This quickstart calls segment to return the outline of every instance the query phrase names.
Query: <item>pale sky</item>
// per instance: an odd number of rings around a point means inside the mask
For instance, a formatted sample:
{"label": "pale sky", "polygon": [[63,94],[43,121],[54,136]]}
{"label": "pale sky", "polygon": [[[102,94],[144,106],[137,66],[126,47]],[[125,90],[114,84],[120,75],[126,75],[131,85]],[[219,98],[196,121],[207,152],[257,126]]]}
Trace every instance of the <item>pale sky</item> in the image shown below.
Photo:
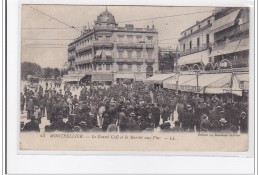
{"label": "pale sky", "polygon": [[[61,68],[67,59],[67,45],[80,35],[80,32],[73,29],[69,29],[69,27],[39,12],[41,11],[71,26],[77,27],[82,26],[93,25],[98,15],[105,10],[105,6],[84,6],[74,5],[76,6],[68,5],[28,5],[40,11],[37,11],[23,4],[22,9],[22,51],[22,61],[28,61],[37,63],[42,67],[56,67]],[[141,28],[154,24],[156,29],[158,30],[158,34],[159,46],[164,47],[170,46],[175,49],[177,45],[180,34],[182,31],[193,25],[198,21],[202,20],[212,14],[213,7],[162,7],[140,6],[107,6],[107,9],[115,16],[115,20],[121,28],[127,24],[134,24],[134,27]],[[161,18],[156,19],[121,23],[119,22],[168,16],[172,16],[175,15],[182,15],[173,17]],[[197,14],[186,14],[189,13],[196,13],[201,12]],[[31,40],[33,39],[44,39],[42,40]],[[40,28],[50,28],[48,29],[38,29]],[[83,28],[77,28],[81,30]],[[44,40],[46,39],[52,39],[50,40]]]}

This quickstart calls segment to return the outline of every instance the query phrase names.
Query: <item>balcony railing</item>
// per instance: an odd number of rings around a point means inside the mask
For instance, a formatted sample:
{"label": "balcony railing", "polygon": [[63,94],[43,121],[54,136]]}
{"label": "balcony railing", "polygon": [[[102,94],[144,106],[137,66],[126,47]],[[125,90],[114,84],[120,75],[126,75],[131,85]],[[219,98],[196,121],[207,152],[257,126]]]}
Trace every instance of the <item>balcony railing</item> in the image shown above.
{"label": "balcony railing", "polygon": [[109,40],[101,41],[103,40],[99,41],[94,41],[92,42],[94,47],[113,47],[113,42]]}
{"label": "balcony railing", "polygon": [[209,44],[205,44],[199,47],[195,47],[191,49],[187,49],[183,52],[180,53],[180,56],[183,56],[191,54],[202,51],[209,49],[209,48],[211,45],[211,43],[207,43]]}
{"label": "balcony railing", "polygon": [[70,51],[75,50],[76,46],[74,45],[68,47],[68,51]]}
{"label": "balcony railing", "polygon": [[95,62],[113,62],[113,58],[112,57],[108,57],[108,56],[104,59],[99,56],[95,56],[92,61]]}
{"label": "balcony railing", "polygon": [[91,43],[87,45],[83,45],[77,46],[76,51],[77,53],[81,52],[92,49],[92,44]]}
{"label": "balcony railing", "polygon": [[140,58],[120,58],[115,61],[118,63],[141,63],[142,61],[142,59]]}
{"label": "balcony railing", "polygon": [[122,48],[141,48],[142,50],[143,46],[143,43],[119,43],[118,42],[117,47]]}

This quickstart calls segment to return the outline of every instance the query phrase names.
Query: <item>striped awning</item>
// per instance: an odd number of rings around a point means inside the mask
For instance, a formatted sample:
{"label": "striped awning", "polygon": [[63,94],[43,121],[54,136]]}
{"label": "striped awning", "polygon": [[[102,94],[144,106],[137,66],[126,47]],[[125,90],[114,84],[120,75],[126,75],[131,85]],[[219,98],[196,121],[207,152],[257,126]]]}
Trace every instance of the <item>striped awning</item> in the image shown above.
{"label": "striped awning", "polygon": [[215,33],[225,29],[234,25],[235,23],[235,21],[240,11],[240,10],[241,9],[237,10],[217,20],[212,23],[211,31],[213,31]]}

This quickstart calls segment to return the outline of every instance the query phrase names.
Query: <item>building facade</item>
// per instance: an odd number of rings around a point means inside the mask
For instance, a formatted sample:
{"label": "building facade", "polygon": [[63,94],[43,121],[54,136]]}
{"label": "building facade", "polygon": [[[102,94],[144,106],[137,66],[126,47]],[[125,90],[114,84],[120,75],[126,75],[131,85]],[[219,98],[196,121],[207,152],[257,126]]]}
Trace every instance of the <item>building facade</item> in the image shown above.
{"label": "building facade", "polygon": [[179,70],[183,71],[194,70],[203,70],[207,71],[225,69],[225,70],[230,69],[237,71],[248,71],[249,59],[249,8],[216,8],[211,16],[201,21],[197,21],[195,25],[183,31],[179,40],[179,53],[178,66]]}
{"label": "building facade", "polygon": [[84,26],[81,36],[68,45],[68,52],[69,72],[65,80],[70,81],[89,81],[118,82],[126,80],[137,81],[141,81],[151,76],[158,71],[158,33],[154,26],[145,28],[135,28],[133,24],[128,24],[123,27],[119,27],[115,20],[115,18],[107,9],[98,16],[93,29],[88,29]]}
{"label": "building facade", "polygon": [[209,17],[201,21],[197,21],[196,24],[185,30],[181,33],[181,37],[179,40],[179,57],[177,65],[178,63],[179,70],[185,71],[190,70],[200,70],[202,69],[208,64],[209,60],[210,49],[211,45],[214,41],[214,35],[212,34],[210,29],[214,20],[214,16],[209,16]]}
{"label": "building facade", "polygon": [[215,10],[217,11],[213,14],[215,19],[211,28],[211,31],[214,35],[214,43],[212,46],[212,51],[210,57],[212,64],[207,68],[220,69],[226,69],[231,68],[239,71],[240,70],[242,71],[248,69],[249,63],[249,8],[220,8]]}

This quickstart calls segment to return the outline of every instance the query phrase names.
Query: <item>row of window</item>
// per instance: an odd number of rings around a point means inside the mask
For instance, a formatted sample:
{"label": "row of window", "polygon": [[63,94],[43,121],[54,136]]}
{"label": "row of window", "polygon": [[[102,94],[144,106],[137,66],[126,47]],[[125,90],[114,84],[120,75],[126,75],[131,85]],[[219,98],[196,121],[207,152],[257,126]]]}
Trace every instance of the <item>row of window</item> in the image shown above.
{"label": "row of window", "polygon": [[[201,46],[200,38],[197,38],[197,41],[196,46],[199,47]],[[210,41],[209,36],[209,34],[207,34],[206,37],[206,44],[209,44],[210,43],[209,39]],[[192,41],[189,42],[189,49],[195,48],[193,46],[193,45]],[[183,50],[184,52],[187,48],[188,49],[187,47],[186,49],[186,44],[183,44]]]}
{"label": "row of window", "polygon": [[[127,69],[124,69],[124,66],[122,65],[118,65],[118,70],[121,71],[125,70],[129,71],[132,71],[132,65],[127,65]],[[141,65],[136,65],[137,67],[137,71],[141,71]]]}
{"label": "row of window", "polygon": [[[118,71],[122,71],[126,70],[128,71],[132,71],[132,67],[133,69],[132,65],[127,65],[127,67],[123,67],[125,66],[123,64],[119,64],[121,65],[118,65]],[[94,70],[98,70],[101,71],[103,70],[103,66],[101,64],[99,65],[94,65]],[[78,66],[77,69],[80,70],[91,69],[91,66]],[[108,64],[105,65],[105,70],[110,71],[112,65]],[[141,71],[141,65],[136,65],[136,69],[137,71]]]}
{"label": "row of window", "polygon": [[[120,64],[119,66],[118,64],[118,71],[122,71],[127,70],[128,71],[132,71],[132,67],[133,69],[132,65],[127,65],[127,69],[124,69],[124,66]],[[98,66],[94,66],[94,70],[98,70],[101,71],[103,66],[101,65],[96,65]],[[111,68],[111,65],[110,64],[106,64],[105,67],[105,68],[108,72]],[[141,65],[136,65],[137,71],[141,71]]]}

